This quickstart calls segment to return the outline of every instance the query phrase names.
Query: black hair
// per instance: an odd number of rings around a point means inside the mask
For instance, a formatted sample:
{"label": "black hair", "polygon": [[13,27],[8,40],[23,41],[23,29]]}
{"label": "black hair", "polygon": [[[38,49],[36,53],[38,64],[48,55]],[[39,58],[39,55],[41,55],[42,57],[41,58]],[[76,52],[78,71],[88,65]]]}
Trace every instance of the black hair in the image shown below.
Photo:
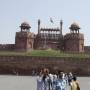
{"label": "black hair", "polygon": [[72,79],[75,81],[77,80],[77,77],[75,76],[74,75]]}

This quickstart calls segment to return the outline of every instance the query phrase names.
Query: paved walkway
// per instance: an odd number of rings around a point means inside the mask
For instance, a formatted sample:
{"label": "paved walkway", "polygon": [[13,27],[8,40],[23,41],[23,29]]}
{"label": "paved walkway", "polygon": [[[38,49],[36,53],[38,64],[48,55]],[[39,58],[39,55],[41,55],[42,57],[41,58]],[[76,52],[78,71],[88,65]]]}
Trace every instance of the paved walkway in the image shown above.
{"label": "paved walkway", "polygon": [[[5,75],[7,76],[3,75],[0,75],[0,90],[36,90],[36,77],[26,76],[9,76]],[[78,77],[79,82],[80,84],[81,90],[90,90],[90,77]],[[69,90],[69,87],[67,87],[67,90]]]}

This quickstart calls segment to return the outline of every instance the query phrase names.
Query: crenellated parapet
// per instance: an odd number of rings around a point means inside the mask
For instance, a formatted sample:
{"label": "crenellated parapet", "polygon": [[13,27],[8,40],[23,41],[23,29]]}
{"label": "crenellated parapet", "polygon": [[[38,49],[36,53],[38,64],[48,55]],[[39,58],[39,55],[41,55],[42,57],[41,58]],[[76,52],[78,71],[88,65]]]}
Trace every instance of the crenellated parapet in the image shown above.
{"label": "crenellated parapet", "polygon": [[84,39],[84,34],[78,33],[80,34],[76,33],[68,33],[64,36],[64,40],[73,39]]}
{"label": "crenellated parapet", "polygon": [[84,50],[86,53],[90,53],[90,46],[84,46]]}
{"label": "crenellated parapet", "polygon": [[0,44],[0,51],[14,51],[15,49],[15,44]]}
{"label": "crenellated parapet", "polygon": [[64,50],[68,52],[84,52],[84,35],[80,33],[69,33],[65,35],[64,38]]}
{"label": "crenellated parapet", "polygon": [[23,38],[23,37],[30,38],[34,38],[34,34],[29,32],[16,32],[16,37]]}
{"label": "crenellated parapet", "polygon": [[41,28],[40,31],[60,31],[60,29],[58,28]]}

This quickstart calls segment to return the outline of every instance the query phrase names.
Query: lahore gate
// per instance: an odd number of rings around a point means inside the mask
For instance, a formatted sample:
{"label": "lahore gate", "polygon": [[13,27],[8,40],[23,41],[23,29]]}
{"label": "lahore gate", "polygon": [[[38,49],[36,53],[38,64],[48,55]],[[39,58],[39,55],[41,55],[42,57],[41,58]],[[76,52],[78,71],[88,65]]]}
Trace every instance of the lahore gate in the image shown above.
{"label": "lahore gate", "polygon": [[84,36],[81,32],[80,34],[80,26],[76,23],[75,22],[71,24],[70,28],[69,26],[70,32],[65,34],[64,36],[63,33],[63,22],[64,21],[60,20],[60,24],[58,25],[61,25],[57,28],[44,28],[41,26],[41,22],[39,18],[38,23],[38,32],[39,33],[35,34],[30,31],[31,25],[30,27],[29,23],[25,22],[21,23],[20,27],[20,31],[18,32],[16,32],[15,40],[15,44],[0,44],[0,51],[21,51],[19,52],[24,51],[29,51],[39,49],[39,50],[42,49],[40,50],[50,49],[63,51],[68,52],[78,52],[83,53],[81,52],[86,52],[90,51],[90,46],[84,46]]}

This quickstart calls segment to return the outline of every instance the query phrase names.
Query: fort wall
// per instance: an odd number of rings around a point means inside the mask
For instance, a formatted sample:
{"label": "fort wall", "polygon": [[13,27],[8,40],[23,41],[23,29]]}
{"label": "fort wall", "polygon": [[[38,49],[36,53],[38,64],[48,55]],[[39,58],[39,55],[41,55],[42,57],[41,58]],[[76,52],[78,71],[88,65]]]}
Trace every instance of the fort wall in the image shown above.
{"label": "fort wall", "polygon": [[60,70],[69,73],[67,72],[71,72],[77,75],[81,75],[81,76],[85,75],[86,76],[90,76],[90,59],[88,58],[72,58],[68,57],[70,58],[60,57],[39,57],[23,56],[0,56],[0,74],[16,74],[18,73],[20,75],[31,75],[33,69],[34,70],[37,72],[41,69],[46,67],[50,69],[51,72],[56,72],[56,70]]}
{"label": "fort wall", "polygon": [[14,51],[15,47],[15,44],[0,44],[0,51]]}
{"label": "fort wall", "polygon": [[90,53],[90,46],[84,46],[84,49],[85,53]]}

